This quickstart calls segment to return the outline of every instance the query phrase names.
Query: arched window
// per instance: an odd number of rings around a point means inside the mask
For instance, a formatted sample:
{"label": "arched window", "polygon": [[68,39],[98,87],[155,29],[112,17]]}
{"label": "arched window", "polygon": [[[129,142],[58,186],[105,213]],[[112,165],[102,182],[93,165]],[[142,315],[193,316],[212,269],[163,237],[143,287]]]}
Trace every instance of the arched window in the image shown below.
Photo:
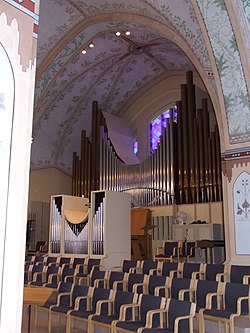
{"label": "arched window", "polygon": [[[167,119],[171,118],[170,117],[170,109],[168,109],[151,121],[150,126],[150,151],[152,152],[156,149],[163,131],[163,128],[167,126]],[[175,106],[173,107],[174,111],[174,121],[177,122],[177,107]]]}

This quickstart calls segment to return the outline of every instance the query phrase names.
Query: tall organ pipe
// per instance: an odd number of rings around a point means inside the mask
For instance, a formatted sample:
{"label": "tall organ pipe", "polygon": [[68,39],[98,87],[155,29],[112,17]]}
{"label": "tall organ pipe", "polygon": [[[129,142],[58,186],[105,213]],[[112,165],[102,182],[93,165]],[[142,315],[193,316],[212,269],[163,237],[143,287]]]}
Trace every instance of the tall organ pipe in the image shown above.
{"label": "tall organ pipe", "polygon": [[135,165],[127,165],[119,158],[109,137],[104,117],[96,102],[93,102],[92,129],[92,138],[91,143],[84,130],[82,134],[80,159],[74,152],[72,167],[72,195],[85,195],[89,197],[92,190],[104,189],[115,191],[123,191],[131,193],[133,204],[137,206],[163,205],[177,203],[203,202],[221,200],[221,176],[219,136],[217,126],[214,133],[210,133],[209,114],[206,99],[202,100],[202,108],[197,110],[197,117],[195,107],[195,91],[192,79],[192,75],[187,73],[187,84],[181,85],[181,101],[177,102],[178,123],[174,123],[173,108],[170,109],[170,115],[157,148],[143,163]]}

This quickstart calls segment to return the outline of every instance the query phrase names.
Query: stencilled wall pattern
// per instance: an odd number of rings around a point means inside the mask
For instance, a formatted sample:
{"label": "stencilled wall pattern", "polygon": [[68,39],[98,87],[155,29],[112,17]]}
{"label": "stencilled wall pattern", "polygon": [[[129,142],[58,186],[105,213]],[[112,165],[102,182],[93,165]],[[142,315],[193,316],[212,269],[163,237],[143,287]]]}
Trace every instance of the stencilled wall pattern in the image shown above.
{"label": "stencilled wall pattern", "polygon": [[227,117],[230,140],[231,143],[249,141],[250,137],[250,111],[249,98],[240,57],[235,38],[227,11],[223,0],[197,0],[204,20],[206,25],[216,61],[217,68],[220,78],[223,91],[225,106]]}

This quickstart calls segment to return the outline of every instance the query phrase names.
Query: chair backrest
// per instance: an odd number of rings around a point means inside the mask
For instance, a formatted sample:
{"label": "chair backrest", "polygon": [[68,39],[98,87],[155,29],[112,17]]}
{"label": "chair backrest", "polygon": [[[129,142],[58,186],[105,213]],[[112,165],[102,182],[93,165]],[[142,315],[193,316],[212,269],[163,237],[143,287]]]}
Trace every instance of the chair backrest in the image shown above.
{"label": "chair backrest", "polygon": [[121,264],[122,269],[121,267],[122,272],[127,273],[129,272],[130,268],[134,268],[138,266],[138,261],[136,260],[128,260],[126,259],[122,261],[122,266]]}
{"label": "chair backrest", "polygon": [[143,282],[145,275],[143,274],[130,273],[128,274],[127,287],[127,291],[133,292],[133,286],[138,283],[143,283]]}
{"label": "chair backrest", "polygon": [[44,270],[44,266],[42,265],[33,265],[31,274],[31,278],[33,281],[34,274],[37,273],[42,272]]}
{"label": "chair backrest", "polygon": [[50,266],[46,266],[45,277],[46,275],[45,279],[46,281],[44,282],[47,282],[49,278],[50,275],[53,274],[58,274],[60,269],[60,268],[54,265]]}
{"label": "chair backrest", "polygon": [[121,306],[125,304],[133,304],[137,302],[138,295],[134,293],[121,291],[122,290],[116,290],[117,291],[114,291],[113,313],[114,317],[119,318],[120,310]]}
{"label": "chair backrest", "polygon": [[70,264],[70,262],[71,258],[67,257],[60,257],[58,264],[61,268],[63,264]]}
{"label": "chair backrest", "polygon": [[205,268],[204,277],[205,280],[211,280],[216,281],[216,275],[224,273],[225,269],[225,265],[223,264],[206,264]]}
{"label": "chair backrest", "polygon": [[[215,281],[205,280],[198,280],[196,281],[195,294],[195,302],[197,306],[197,308],[205,308],[206,304],[206,299],[208,294],[210,293],[214,293],[219,291],[219,282]],[[216,298],[215,297],[213,298],[212,307],[216,307],[217,306],[216,302]]]}
{"label": "chair backrest", "polygon": [[185,278],[192,278],[192,273],[194,272],[198,272],[200,271],[202,267],[200,263],[185,263],[183,264],[182,273],[182,277]]}
{"label": "chair backrest", "polygon": [[125,274],[124,272],[112,271],[111,271],[108,277],[107,284],[107,288],[112,289],[114,289],[114,282],[118,281],[122,281],[124,280],[126,275]]}
{"label": "chair backrest", "polygon": [[90,273],[93,268],[95,269],[99,269],[101,264],[101,259],[95,258],[88,258],[87,263],[87,272],[85,273],[89,274],[90,274]]}
{"label": "chair backrest", "polygon": [[74,268],[76,268],[77,265],[84,265],[86,263],[86,259],[85,257],[81,258],[76,257],[72,259],[70,263],[70,266]]}
{"label": "chair backrest", "polygon": [[230,282],[235,283],[243,283],[243,277],[246,275],[250,275],[250,266],[238,265],[231,265],[230,270]]}
{"label": "chair backrest", "polygon": [[150,275],[148,279],[147,293],[151,295],[156,295],[155,292],[157,287],[164,286],[165,286],[167,281],[167,277],[166,276],[162,276]]}
{"label": "chair backrest", "polygon": [[46,265],[55,264],[57,260],[57,257],[52,256],[48,256],[46,259]]}
{"label": "chair backrest", "polygon": [[25,263],[28,262],[26,263],[33,264],[34,260],[34,259],[33,255],[26,255],[25,258]]}
{"label": "chair backrest", "polygon": [[111,289],[96,288],[92,288],[94,289],[93,292],[91,299],[91,309],[94,313],[96,310],[96,306],[98,301],[100,300],[109,299],[111,291],[109,290]]}
{"label": "chair backrest", "polygon": [[[193,303],[186,301],[182,301],[175,299],[168,299],[167,302],[167,317],[168,327],[169,331],[174,332],[175,323],[177,318],[185,316],[189,316],[193,318],[195,314],[195,310],[196,306],[195,303]],[[178,332],[185,333],[193,332],[192,319],[191,320],[187,319],[182,319],[184,320],[179,321]]]}
{"label": "chair backrest", "polygon": [[163,262],[162,265],[161,271],[161,275],[166,276],[170,276],[170,272],[173,271],[177,270],[178,268],[178,264],[179,266],[178,262]]}
{"label": "chair backrest", "polygon": [[[146,321],[147,312],[151,310],[164,308],[166,300],[165,298],[160,297],[151,295],[141,294],[140,293],[138,301],[139,307],[139,316],[138,321],[142,322],[142,326],[145,325]],[[154,317],[153,315],[153,327],[155,327],[159,326],[159,316],[155,315]]]}
{"label": "chair backrest", "polygon": [[158,264],[157,261],[149,260],[143,260],[141,264],[142,274],[149,274],[151,269],[156,269]]}
{"label": "chair backrest", "polygon": [[35,256],[34,259],[34,263],[32,264],[36,265],[39,264],[43,264],[45,261],[45,257],[43,256]]}
{"label": "chair backrest", "polygon": [[182,242],[182,245],[180,251],[180,255],[184,257],[190,258],[195,256],[195,250],[196,242],[192,241],[188,241],[186,242]]}
{"label": "chair backrest", "polygon": [[73,289],[71,293],[71,305],[74,306],[76,298],[80,296],[87,296],[88,294],[89,288],[90,287],[86,286],[73,285]]}
{"label": "chair backrest", "polygon": [[[104,284],[105,276],[107,272],[105,271],[97,270],[93,270],[90,274],[89,286],[95,287],[99,287],[104,288]],[[101,284],[95,285],[96,280],[103,280],[103,282]]]}
{"label": "chair backrest", "polygon": [[74,285],[72,283],[68,282],[59,282],[58,287],[58,294],[68,292],[70,292]]}
{"label": "chair backrest", "polygon": [[61,281],[63,281],[64,282],[66,277],[69,276],[73,276],[75,273],[75,268],[71,267],[66,267],[68,266],[64,267],[63,266],[61,273]]}
{"label": "chair backrest", "polygon": [[[249,285],[227,282],[226,284],[225,282],[224,300],[224,304],[225,310],[232,313],[236,313],[237,309],[237,301],[239,297],[248,296],[250,295]],[[244,300],[241,305],[241,310],[243,311],[240,313],[245,315],[249,313],[249,311],[248,300]]]}
{"label": "chair backrest", "polygon": [[191,279],[187,278],[173,278],[171,279],[170,288],[170,294],[169,296],[170,298],[179,299],[179,294],[180,290],[186,289],[190,289],[192,287],[192,283],[194,283],[195,282]]}
{"label": "chair backrest", "polygon": [[169,257],[175,254],[175,249],[179,247],[179,242],[177,241],[166,241],[164,244],[164,255],[167,257]]}

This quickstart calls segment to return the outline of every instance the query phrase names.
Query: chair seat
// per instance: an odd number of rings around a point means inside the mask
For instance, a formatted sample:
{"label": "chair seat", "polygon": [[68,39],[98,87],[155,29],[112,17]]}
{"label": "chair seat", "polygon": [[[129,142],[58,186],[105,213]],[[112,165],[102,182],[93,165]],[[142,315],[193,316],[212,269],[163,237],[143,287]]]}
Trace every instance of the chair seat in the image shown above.
{"label": "chair seat", "polygon": [[119,322],[116,324],[116,328],[117,327],[127,330],[136,332],[138,328],[145,326],[145,323],[134,321],[128,322],[129,321],[125,322]]}
{"label": "chair seat", "polygon": [[86,318],[86,319],[91,315],[95,313],[95,311],[87,311],[83,310],[85,311],[71,311],[70,316],[72,316],[82,318]]}
{"label": "chair seat", "polygon": [[69,307],[59,306],[57,307],[53,307],[53,311],[52,309],[53,312],[62,313],[66,314],[68,311],[73,309],[73,307]]}
{"label": "chair seat", "polygon": [[[173,331],[169,329],[165,328],[146,328],[142,330],[142,333],[173,333]],[[182,330],[181,333],[189,333],[189,331],[186,331],[186,332]]]}
{"label": "chair seat", "polygon": [[230,316],[234,313],[223,310],[214,309],[204,310],[204,315],[206,315],[219,318],[229,319],[230,317]]}
{"label": "chair seat", "polygon": [[108,325],[112,323],[112,321],[117,320],[118,318],[114,316],[102,315],[96,315],[92,317],[92,321],[98,322],[106,324],[108,324]]}

